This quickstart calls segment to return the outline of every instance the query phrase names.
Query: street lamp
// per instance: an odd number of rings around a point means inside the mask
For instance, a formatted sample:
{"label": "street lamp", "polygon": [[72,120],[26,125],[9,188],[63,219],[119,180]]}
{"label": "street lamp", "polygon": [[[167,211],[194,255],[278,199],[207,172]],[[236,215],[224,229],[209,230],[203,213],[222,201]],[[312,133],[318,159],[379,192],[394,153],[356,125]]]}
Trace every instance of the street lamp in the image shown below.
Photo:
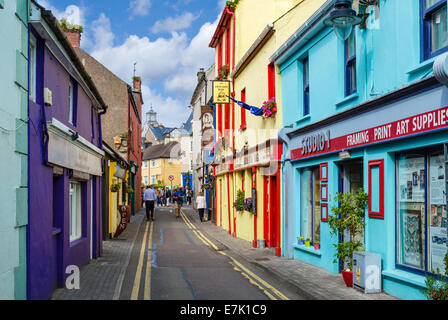
{"label": "street lamp", "polygon": [[359,24],[363,21],[363,18],[357,16],[356,11],[352,9],[352,0],[337,0],[332,11],[331,10],[329,17],[323,22],[327,26],[333,27],[335,33],[338,38],[339,39],[344,41],[348,39],[352,33],[353,27]]}

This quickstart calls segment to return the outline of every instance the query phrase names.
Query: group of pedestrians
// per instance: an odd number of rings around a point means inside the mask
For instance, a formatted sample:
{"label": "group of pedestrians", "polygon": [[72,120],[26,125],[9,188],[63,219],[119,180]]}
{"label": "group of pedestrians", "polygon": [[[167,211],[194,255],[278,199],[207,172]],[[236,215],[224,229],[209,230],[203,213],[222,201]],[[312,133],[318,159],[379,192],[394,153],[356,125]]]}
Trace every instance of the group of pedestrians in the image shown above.
{"label": "group of pedestrians", "polygon": [[[148,221],[154,221],[154,211],[157,202],[157,206],[167,206],[170,204],[175,204],[176,208],[176,217],[180,217],[180,211],[184,203],[191,205],[192,199],[193,194],[191,188],[174,188],[172,191],[168,188],[160,188],[154,189],[148,186],[143,193],[143,201],[145,205],[146,211],[146,217]],[[202,216],[201,219],[202,222]]]}

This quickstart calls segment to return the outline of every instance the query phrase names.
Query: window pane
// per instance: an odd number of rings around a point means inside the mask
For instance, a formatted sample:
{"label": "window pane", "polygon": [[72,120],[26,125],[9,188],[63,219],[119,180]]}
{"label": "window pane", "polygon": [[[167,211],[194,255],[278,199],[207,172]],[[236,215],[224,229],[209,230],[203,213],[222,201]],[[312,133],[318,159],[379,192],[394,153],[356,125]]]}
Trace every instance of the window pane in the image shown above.
{"label": "window pane", "polygon": [[430,258],[429,271],[440,269],[441,274],[445,272],[445,266],[443,260],[447,250],[446,244],[447,240],[447,223],[446,200],[445,168],[444,163],[444,154],[439,154],[430,157],[429,166],[429,186],[428,190],[430,195],[430,215],[429,242]]}
{"label": "window pane", "polygon": [[347,58],[350,58],[356,55],[356,41],[355,34],[353,31],[352,33],[348,40],[347,41]]}
{"label": "window pane", "polygon": [[302,170],[301,187],[301,232],[301,236],[306,239],[312,237],[311,228],[312,219],[313,203],[313,195],[312,174],[311,170]]}
{"label": "window pane", "polygon": [[306,87],[309,83],[309,64],[308,59],[307,57],[304,61],[303,59],[303,67],[304,83],[304,87]]}
{"label": "window pane", "polygon": [[425,167],[425,161],[423,156],[403,156],[398,161],[398,191],[399,205],[398,242],[398,260],[400,264],[406,265],[424,270],[424,259],[426,251],[424,246],[425,240],[425,182],[426,178]]}
{"label": "window pane", "polygon": [[447,26],[447,8],[448,7],[444,6],[438,10],[433,13],[431,21],[432,27],[432,52],[436,51],[448,45]]}
{"label": "window pane", "polygon": [[434,5],[443,1],[446,1],[444,0],[426,0],[426,8],[429,8]]}

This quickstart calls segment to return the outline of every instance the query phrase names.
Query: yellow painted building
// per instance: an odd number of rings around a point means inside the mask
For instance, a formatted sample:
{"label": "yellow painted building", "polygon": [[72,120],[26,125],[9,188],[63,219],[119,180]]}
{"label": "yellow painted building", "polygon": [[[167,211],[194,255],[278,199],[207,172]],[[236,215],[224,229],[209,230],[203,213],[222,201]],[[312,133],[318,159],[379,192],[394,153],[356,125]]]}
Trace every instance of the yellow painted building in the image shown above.
{"label": "yellow painted building", "polygon": [[[114,162],[110,162],[109,169],[109,186],[108,190],[109,194],[109,234],[114,236],[121,219],[120,214],[118,209],[120,205],[128,205],[129,196],[126,189],[127,182],[129,178],[129,170],[123,170],[118,163]],[[113,185],[119,185],[120,189],[117,191],[113,191],[112,188]],[[119,174],[118,171],[122,171]],[[117,177],[122,176],[123,178]]]}
{"label": "yellow painted building", "polygon": [[142,183],[145,185],[161,185],[171,187],[171,182],[168,177],[173,176],[172,186],[174,187],[182,185],[182,177],[181,173],[182,165],[179,159],[179,143],[175,142],[170,142],[170,143],[151,146],[144,150],[142,172]]}
{"label": "yellow painted building", "polygon": [[[226,7],[210,44],[216,51],[215,62],[218,75],[223,66],[228,66],[229,78],[232,84],[232,95],[236,100],[245,102],[249,105],[261,108],[264,102],[275,96],[278,111],[273,117],[266,119],[262,116],[255,116],[235,103],[228,105],[217,105],[217,139],[225,137],[229,147],[215,158],[216,193],[216,224],[229,231],[232,235],[252,242],[254,247],[263,246],[275,248],[276,255],[281,255],[282,237],[282,188],[281,165],[282,145],[278,140],[278,131],[282,128],[280,80],[279,74],[268,58],[326,1],[322,0],[240,0],[235,8]],[[233,206],[239,189],[245,192],[245,198],[256,197],[256,215],[247,211],[237,212]]]}

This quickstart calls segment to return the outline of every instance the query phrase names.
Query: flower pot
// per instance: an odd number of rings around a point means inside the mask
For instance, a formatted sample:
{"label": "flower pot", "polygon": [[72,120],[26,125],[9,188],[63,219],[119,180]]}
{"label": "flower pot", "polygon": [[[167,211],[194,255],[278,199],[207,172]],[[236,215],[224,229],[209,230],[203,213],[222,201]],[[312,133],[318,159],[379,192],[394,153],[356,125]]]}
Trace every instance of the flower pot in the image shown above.
{"label": "flower pot", "polygon": [[310,247],[310,241],[305,241],[305,245],[306,247]]}
{"label": "flower pot", "polygon": [[353,272],[351,271],[342,271],[342,275],[345,283],[346,283],[347,287],[352,287],[353,285]]}
{"label": "flower pot", "polygon": [[314,244],[315,251],[316,250],[320,250],[320,244]]}
{"label": "flower pot", "polygon": [[298,243],[298,245],[304,245],[304,240],[300,240],[299,238]]}

